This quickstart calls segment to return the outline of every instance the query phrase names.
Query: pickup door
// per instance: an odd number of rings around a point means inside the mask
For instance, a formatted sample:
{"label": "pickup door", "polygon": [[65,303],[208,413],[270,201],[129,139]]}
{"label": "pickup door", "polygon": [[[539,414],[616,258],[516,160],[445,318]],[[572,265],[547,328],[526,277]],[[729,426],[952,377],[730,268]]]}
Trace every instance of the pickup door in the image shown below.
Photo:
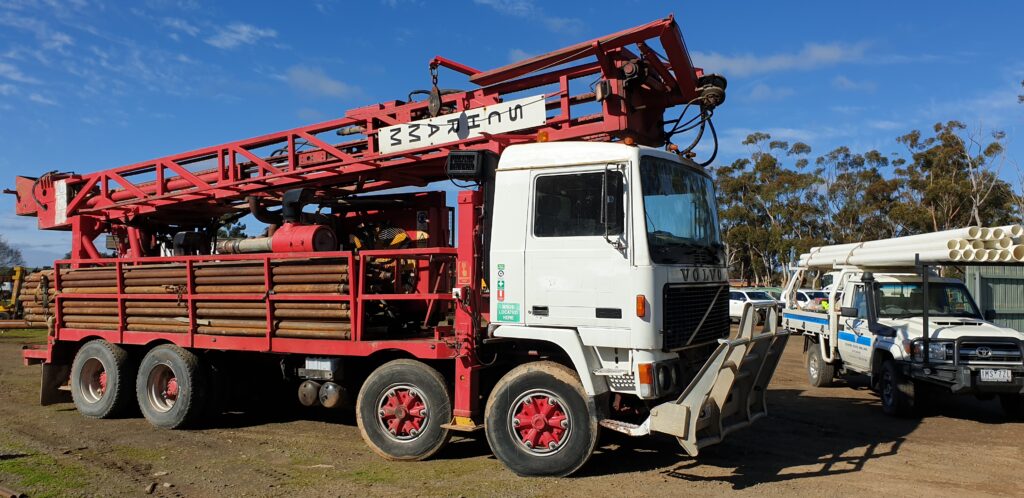
{"label": "pickup door", "polygon": [[841,357],[845,365],[853,370],[861,372],[869,372],[871,361],[872,346],[874,341],[874,335],[869,331],[867,316],[867,304],[863,284],[854,284],[848,305],[858,309],[858,316],[854,318],[839,317],[838,341],[837,346]]}

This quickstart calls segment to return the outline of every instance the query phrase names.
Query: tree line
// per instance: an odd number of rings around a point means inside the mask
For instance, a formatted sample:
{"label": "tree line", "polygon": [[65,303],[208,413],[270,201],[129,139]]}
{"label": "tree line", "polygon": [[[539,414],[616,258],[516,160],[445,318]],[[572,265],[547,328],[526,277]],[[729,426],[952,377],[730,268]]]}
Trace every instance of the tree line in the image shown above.
{"label": "tree line", "polygon": [[808,143],[773,140],[769,133],[752,133],[742,142],[752,150],[751,155],[715,169],[721,222],[731,276],[754,285],[781,285],[793,260],[814,246],[888,238],[974,225],[1001,225],[1021,222],[1024,209],[1024,194],[999,176],[1011,172],[1004,148],[1006,134],[999,132],[981,133],[956,120],[935,124],[929,131],[914,130],[895,138],[904,150],[887,156],[874,149],[860,153],[842,145],[815,158]]}

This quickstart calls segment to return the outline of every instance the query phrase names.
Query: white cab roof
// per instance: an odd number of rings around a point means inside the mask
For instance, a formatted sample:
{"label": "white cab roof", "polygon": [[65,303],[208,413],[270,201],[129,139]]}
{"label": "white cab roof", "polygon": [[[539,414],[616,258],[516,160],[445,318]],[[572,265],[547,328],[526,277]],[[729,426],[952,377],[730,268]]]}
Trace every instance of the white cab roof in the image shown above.
{"label": "white cab roof", "polygon": [[642,146],[631,146],[618,142],[599,142],[566,141],[555,142],[520,144],[507,147],[503,152],[499,164],[498,171],[528,168],[539,168],[566,165],[595,164],[630,161],[635,159],[638,154],[658,156],[678,161],[678,155],[660,149]]}

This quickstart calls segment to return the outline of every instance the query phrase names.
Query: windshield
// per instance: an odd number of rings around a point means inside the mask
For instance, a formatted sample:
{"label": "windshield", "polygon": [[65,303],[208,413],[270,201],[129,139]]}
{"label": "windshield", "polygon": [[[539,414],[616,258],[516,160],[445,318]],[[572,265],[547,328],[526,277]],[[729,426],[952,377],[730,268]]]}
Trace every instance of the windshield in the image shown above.
{"label": "windshield", "polygon": [[823,299],[828,300],[828,293],[821,291],[807,291],[806,293],[810,300],[819,299]]}
{"label": "windshield", "polygon": [[[923,312],[923,295],[921,283],[883,283],[878,286],[878,296],[879,318],[905,318],[915,316],[920,316]],[[962,283],[929,283],[929,316],[965,317],[980,319],[981,316],[968,291]]]}
{"label": "windshield", "polygon": [[711,179],[675,161],[649,156],[641,157],[640,173],[647,232],[652,261],[659,264],[718,264],[721,245],[713,184]]}
{"label": "windshield", "polygon": [[767,292],[757,291],[759,292],[747,292],[746,294],[749,299],[754,300],[774,300]]}

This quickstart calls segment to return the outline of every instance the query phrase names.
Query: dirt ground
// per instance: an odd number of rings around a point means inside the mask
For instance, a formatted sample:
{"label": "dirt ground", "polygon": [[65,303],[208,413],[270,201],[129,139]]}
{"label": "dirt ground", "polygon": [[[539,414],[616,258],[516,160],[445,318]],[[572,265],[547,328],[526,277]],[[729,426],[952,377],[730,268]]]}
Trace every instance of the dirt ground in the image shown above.
{"label": "dirt ground", "polygon": [[434,496],[578,496],[785,495],[1019,496],[1024,488],[1024,423],[1007,422],[996,402],[952,397],[940,401],[935,413],[921,420],[897,420],[882,414],[877,397],[859,382],[828,388],[809,388],[804,376],[800,343],[792,340],[769,392],[770,416],[691,460],[671,438],[631,438],[605,433],[599,451],[576,477],[560,479],[526,479],[515,476],[492,457],[483,438],[457,438],[433,461],[395,464],[378,459],[363,443],[352,421],[327,419],[317,413],[271,410],[266,414],[228,416],[215,427],[190,431],[157,431],[140,417],[117,420],[90,420],[79,416],[72,405],[36,406],[39,367],[22,367],[18,344],[38,340],[39,334],[8,332],[0,336],[0,485],[35,496],[141,496],[155,482],[154,496],[356,496],[396,494]]}

